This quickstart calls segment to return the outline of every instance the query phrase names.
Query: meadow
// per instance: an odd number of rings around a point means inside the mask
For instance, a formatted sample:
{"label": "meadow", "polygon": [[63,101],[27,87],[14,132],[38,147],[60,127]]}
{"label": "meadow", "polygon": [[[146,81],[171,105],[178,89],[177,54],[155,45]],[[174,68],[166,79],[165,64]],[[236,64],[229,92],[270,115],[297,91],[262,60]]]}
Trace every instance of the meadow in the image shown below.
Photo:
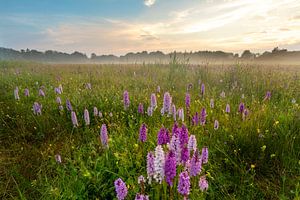
{"label": "meadow", "polygon": [[[261,65],[241,63],[230,65],[191,65],[174,60],[169,64],[96,65],[73,64],[47,64],[24,62],[0,62],[0,120],[0,199],[124,199],[177,199],[300,199],[300,66]],[[154,159],[152,172],[149,156]],[[156,98],[157,106],[151,98],[151,93]]]}

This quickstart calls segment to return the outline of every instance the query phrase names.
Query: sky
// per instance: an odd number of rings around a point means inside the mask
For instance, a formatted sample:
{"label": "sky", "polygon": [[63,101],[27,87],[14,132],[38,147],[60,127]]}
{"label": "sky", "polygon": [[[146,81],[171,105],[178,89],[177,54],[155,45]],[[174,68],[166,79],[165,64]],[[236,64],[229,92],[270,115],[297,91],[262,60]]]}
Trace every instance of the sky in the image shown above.
{"label": "sky", "polygon": [[53,50],[61,51],[70,53],[76,51],[87,53],[123,55],[129,52],[152,51],[161,51],[165,52],[180,51],[217,50],[239,53],[246,49],[256,52],[261,52],[272,49],[277,46],[291,50],[300,50],[300,0],[25,0],[0,0],[0,47],[13,48],[18,50],[22,49]]}

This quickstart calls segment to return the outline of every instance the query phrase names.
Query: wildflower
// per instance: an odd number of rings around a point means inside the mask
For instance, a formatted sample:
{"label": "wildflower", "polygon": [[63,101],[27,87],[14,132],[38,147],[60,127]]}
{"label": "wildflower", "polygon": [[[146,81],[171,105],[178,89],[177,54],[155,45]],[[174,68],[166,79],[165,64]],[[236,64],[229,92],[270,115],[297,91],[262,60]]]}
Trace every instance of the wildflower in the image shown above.
{"label": "wildflower", "polygon": [[27,87],[24,91],[24,95],[27,97],[29,97],[29,89]]}
{"label": "wildflower", "polygon": [[16,100],[19,100],[20,99],[19,94],[19,90],[17,86],[14,91],[14,96]]}
{"label": "wildflower", "polygon": [[199,187],[201,191],[206,191],[208,188],[208,181],[207,181],[205,176],[201,176],[199,180]]}
{"label": "wildflower", "polygon": [[138,177],[138,184],[140,184],[145,183],[145,179],[143,175],[142,175]]}
{"label": "wildflower", "polygon": [[244,112],[245,106],[243,102],[242,101],[239,105],[239,112],[242,113]]}
{"label": "wildflower", "polygon": [[160,145],[166,144],[170,142],[170,138],[168,130],[166,130],[166,129],[162,127],[158,133],[157,138],[158,136],[157,144]]}
{"label": "wildflower", "polygon": [[267,91],[265,96],[264,101],[269,100],[270,100],[271,96],[271,92],[269,91]]}
{"label": "wildflower", "polygon": [[187,171],[183,171],[185,172],[181,172],[179,176],[178,188],[177,189],[180,194],[186,197],[189,195],[190,189],[190,178]]}
{"label": "wildflower", "polygon": [[147,176],[149,183],[150,185],[152,180],[152,179],[155,173],[154,158],[154,156],[152,152],[149,152],[147,155]]}
{"label": "wildflower", "polygon": [[73,110],[72,107],[71,103],[67,98],[66,103],[66,107],[68,111],[72,111]]}
{"label": "wildflower", "polygon": [[151,96],[151,103],[150,101],[152,109],[154,109],[154,111],[157,107],[157,102],[155,93],[152,93]]}
{"label": "wildflower", "polygon": [[219,123],[218,120],[215,120],[214,123],[214,128],[216,131],[219,127]]}
{"label": "wildflower", "polygon": [[190,110],[191,102],[190,95],[188,92],[185,97],[185,103],[187,111],[189,108]]}
{"label": "wildflower", "polygon": [[61,156],[58,154],[56,154],[55,157],[56,162],[60,164],[61,162],[62,164]]}
{"label": "wildflower", "polygon": [[162,114],[163,116],[165,113],[169,114],[167,113],[171,112],[171,105],[172,101],[169,93],[167,91],[164,95],[163,103]]}
{"label": "wildflower", "polygon": [[204,164],[208,163],[208,147],[203,147],[202,150],[202,154],[201,155],[202,159],[202,163]]}
{"label": "wildflower", "polygon": [[187,144],[188,144],[188,136],[189,138],[188,134],[188,130],[186,126],[184,125],[182,125],[181,132],[180,130],[179,136],[181,148]]}
{"label": "wildflower", "polygon": [[189,152],[187,147],[186,144],[183,148],[182,146],[181,153],[181,162],[185,164],[189,159]]}
{"label": "wildflower", "polygon": [[73,110],[71,113],[71,117],[72,121],[74,127],[78,127],[79,126],[78,123],[76,114]]}
{"label": "wildflower", "polygon": [[100,132],[100,137],[102,145],[106,148],[108,148],[108,139],[107,128],[105,124],[102,124]]}
{"label": "wildflower", "polygon": [[61,105],[59,105],[59,110],[63,111],[61,110],[63,110],[63,106]]}
{"label": "wildflower", "polygon": [[198,112],[196,112],[194,116],[192,118],[192,125],[196,125],[195,126],[199,124],[200,116],[199,117]]}
{"label": "wildflower", "polygon": [[90,121],[89,112],[86,108],[84,111],[84,118],[86,126],[89,126],[90,125]]}
{"label": "wildflower", "polygon": [[296,103],[296,99],[294,97],[291,101],[292,104],[295,104]]}
{"label": "wildflower", "polygon": [[61,93],[63,93],[63,89],[61,84],[59,84],[59,87],[57,88],[59,88]]}
{"label": "wildflower", "polygon": [[56,97],[56,103],[60,105],[62,104],[61,98],[60,97]]}
{"label": "wildflower", "polygon": [[137,195],[136,193],[135,200],[149,200],[149,196],[147,195],[141,194],[138,193]]}
{"label": "wildflower", "polygon": [[124,200],[127,195],[128,191],[126,185],[123,181],[123,180],[119,178],[114,182],[115,188],[115,192],[116,190],[118,200]]}
{"label": "wildflower", "polygon": [[204,108],[202,108],[201,113],[200,119],[200,123],[203,127],[205,125],[206,121],[206,115],[207,117],[206,109]]}
{"label": "wildflower", "polygon": [[98,114],[98,115],[101,119],[103,116],[101,111],[99,111]]}
{"label": "wildflower", "polygon": [[172,112],[174,121],[176,121],[176,116],[177,112],[176,111],[176,107],[174,103],[172,106]]}
{"label": "wildflower", "polygon": [[157,85],[157,93],[160,93],[160,89],[161,90],[159,85],[158,87]]}
{"label": "wildflower", "polygon": [[194,151],[193,157],[192,157],[190,165],[190,174],[193,178],[193,176],[197,176],[201,171],[202,167],[202,162],[201,157],[199,153],[199,152],[198,148],[196,151]]}
{"label": "wildflower", "polygon": [[176,121],[173,125],[172,130],[172,135],[174,135],[177,130],[178,132],[179,126],[178,128],[178,124]]}
{"label": "wildflower", "polygon": [[93,107],[93,111],[94,117],[97,117],[98,115],[98,111],[97,107]]}
{"label": "wildflower", "polygon": [[214,108],[214,99],[210,99],[210,108]]}
{"label": "wildflower", "polygon": [[188,172],[189,173],[190,173],[191,167],[191,161],[189,158],[184,164],[184,169],[183,170]]}
{"label": "wildflower", "polygon": [[145,113],[144,112],[143,104],[141,103],[139,103],[138,109],[138,113],[141,114]]}
{"label": "wildflower", "polygon": [[184,119],[184,112],[182,108],[178,109],[177,113],[178,111],[178,120],[181,120],[183,123]]}
{"label": "wildflower", "polygon": [[161,184],[163,180],[165,175],[164,173],[165,159],[165,155],[163,150],[161,146],[162,145],[158,145],[155,150],[154,167],[154,179]]}
{"label": "wildflower", "polygon": [[201,95],[204,96],[205,92],[205,86],[203,82],[201,85]]}
{"label": "wildflower", "polygon": [[147,114],[148,116],[152,116],[153,114],[153,109],[150,105],[147,110]]}
{"label": "wildflower", "polygon": [[187,87],[187,91],[189,91],[193,88],[193,84],[191,83],[189,83]]}
{"label": "wildflower", "polygon": [[230,106],[231,105],[227,104],[225,110],[226,113],[230,113]]}
{"label": "wildflower", "polygon": [[189,152],[196,151],[197,147],[197,141],[195,135],[191,135],[189,138],[187,148],[188,146],[189,154],[191,153]]}
{"label": "wildflower", "polygon": [[170,150],[174,152],[176,159],[177,164],[180,164],[181,160],[181,148],[179,136],[179,131],[175,131],[172,135],[172,137],[170,143],[170,147],[169,145]]}
{"label": "wildflower", "polygon": [[220,97],[225,98],[225,96],[226,96],[224,91],[222,91],[220,95]]}
{"label": "wildflower", "polygon": [[86,83],[86,89],[87,89],[91,90],[92,88],[91,83]]}
{"label": "wildflower", "polygon": [[41,89],[39,89],[39,96],[45,97],[45,94],[43,90]]}
{"label": "wildflower", "polygon": [[166,181],[169,186],[172,186],[173,184],[173,180],[176,175],[176,158],[174,153],[172,152],[174,151],[170,151],[167,155],[166,157],[165,164],[165,171]]}
{"label": "wildflower", "polygon": [[124,91],[123,96],[123,101],[125,110],[127,110],[129,108],[130,102],[129,95],[128,91]]}
{"label": "wildflower", "polygon": [[113,113],[111,111],[109,114],[110,117],[113,117]]}
{"label": "wildflower", "polygon": [[141,192],[142,194],[141,194],[140,199],[143,199],[147,197],[146,195],[145,195],[146,196],[142,195],[143,194],[144,194],[145,188],[145,179],[143,175],[140,175],[138,178],[138,184],[139,184],[141,188]]}
{"label": "wildflower", "polygon": [[147,128],[145,124],[143,123],[140,128],[139,135],[139,140],[142,142],[146,142],[147,138]]}
{"label": "wildflower", "polygon": [[34,102],[33,107],[33,111],[35,115],[41,115],[42,113],[41,108],[42,110],[42,105],[37,102]]}
{"label": "wildflower", "polygon": [[59,87],[57,88],[55,88],[55,94],[59,94],[60,96],[61,92],[61,91]]}
{"label": "wildflower", "polygon": [[249,114],[249,110],[248,109],[244,109],[244,110],[242,114],[243,119],[244,121]]}

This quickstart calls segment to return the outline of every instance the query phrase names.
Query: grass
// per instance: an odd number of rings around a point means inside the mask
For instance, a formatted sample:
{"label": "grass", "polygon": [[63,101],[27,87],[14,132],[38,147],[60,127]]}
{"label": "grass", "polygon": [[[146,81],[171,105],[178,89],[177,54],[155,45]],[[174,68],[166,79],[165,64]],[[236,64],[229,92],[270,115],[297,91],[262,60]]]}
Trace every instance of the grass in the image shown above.
{"label": "grass", "polygon": [[[300,199],[300,108],[299,104],[300,68],[293,66],[261,66],[242,64],[231,66],[190,65],[174,61],[168,65],[56,65],[20,62],[2,62],[0,64],[0,114],[0,199],[116,199],[113,181],[120,177],[126,182],[128,189],[128,199],[133,199],[136,193],[140,191],[137,179],[140,175],[146,176],[146,154],[155,149],[158,131],[163,125],[170,130],[174,123],[172,117],[161,116],[160,111],[162,105],[164,92],[169,91],[177,108],[185,106],[184,102],[187,85],[192,82],[191,97],[191,113],[199,112],[204,107],[208,110],[207,122],[205,126],[193,126],[185,119],[190,134],[196,135],[198,147],[209,146],[209,163],[203,167],[209,183],[208,192],[201,192],[195,184],[196,180],[192,180],[193,185],[189,199]],[[73,128],[70,114],[67,110],[59,111],[54,90],[61,83],[63,87],[62,102],[65,107],[66,98],[70,100],[79,120],[79,128]],[[161,92],[157,94],[158,108],[151,117],[137,113],[138,103],[143,103],[146,109],[150,103],[150,94],[156,92],[157,85],[161,87]],[[146,185],[146,193],[150,195],[150,199],[169,199],[169,193],[166,189],[166,184],[160,184]],[[103,118],[91,118],[91,126],[84,126],[83,111],[86,107],[92,115],[94,105],[103,113]],[[100,126],[107,123],[109,139],[109,149],[103,149],[99,140]],[[141,123],[146,123],[148,128],[148,141],[142,145],[138,140]],[[241,116],[237,111],[240,102],[244,102],[250,113],[246,120],[242,120]],[[124,110],[122,99],[124,90],[128,90],[131,102],[129,111]],[[32,105],[36,101],[42,104],[42,115],[36,117],[32,111]],[[200,96],[199,80],[205,84],[206,90],[204,97]],[[15,101],[13,91],[17,85],[20,91],[20,101]],[[46,97],[38,97],[38,89],[43,85]],[[270,101],[263,101],[266,91],[271,91],[272,95]],[[58,152],[62,157],[62,164],[58,164],[54,157]],[[220,123],[220,129],[214,130],[213,125],[216,118]],[[224,110],[227,103],[231,105],[231,113],[226,114]],[[24,88],[29,88],[30,95],[27,99],[23,94]],[[216,101],[213,109],[209,106],[211,97]],[[92,91],[85,88],[85,83],[91,83]],[[182,199],[173,188],[175,199]],[[222,90],[226,95],[225,99],[220,97]],[[296,103],[292,103],[292,99],[296,99]]]}

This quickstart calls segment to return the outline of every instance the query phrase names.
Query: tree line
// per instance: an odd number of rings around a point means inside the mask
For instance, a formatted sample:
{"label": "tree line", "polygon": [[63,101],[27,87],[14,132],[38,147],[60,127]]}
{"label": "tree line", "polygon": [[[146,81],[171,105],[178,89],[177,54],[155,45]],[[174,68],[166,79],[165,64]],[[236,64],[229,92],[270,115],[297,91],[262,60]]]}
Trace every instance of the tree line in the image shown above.
{"label": "tree line", "polygon": [[97,55],[93,53],[88,57],[86,54],[76,51],[70,54],[56,51],[48,50],[43,52],[32,49],[20,50],[21,51],[5,48],[0,48],[0,60],[19,60],[55,63],[168,63],[175,57],[182,62],[195,64],[204,63],[229,63],[242,61],[277,62],[291,62],[300,63],[300,51],[289,51],[286,49],[280,49],[277,47],[270,51],[266,51],[262,54],[254,53],[249,50],[245,50],[241,55],[228,52],[218,51],[205,51],[183,52],[172,52],[166,54],[160,51],[150,52],[145,51],[134,53],[131,52],[121,56],[109,55]]}

